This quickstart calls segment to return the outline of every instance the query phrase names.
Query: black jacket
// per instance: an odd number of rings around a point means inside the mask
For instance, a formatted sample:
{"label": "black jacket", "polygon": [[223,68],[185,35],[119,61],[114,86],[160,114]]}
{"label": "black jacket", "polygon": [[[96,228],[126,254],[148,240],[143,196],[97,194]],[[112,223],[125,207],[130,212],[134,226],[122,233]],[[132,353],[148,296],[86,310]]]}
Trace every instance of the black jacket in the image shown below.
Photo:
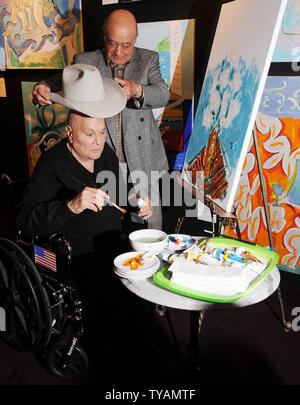
{"label": "black jacket", "polygon": [[82,166],[70,152],[64,139],[40,157],[29,184],[25,191],[21,202],[17,208],[17,216],[16,221],[18,228],[23,230],[26,235],[31,236],[37,235],[48,236],[52,233],[59,232],[64,234],[72,245],[74,255],[94,252],[100,250],[107,255],[111,249],[113,241],[113,235],[118,234],[121,227],[121,213],[114,207],[107,205],[97,213],[90,210],[86,210],[79,214],[75,214],[68,208],[67,203],[82,191],[85,186],[101,188],[106,182],[97,184],[97,175],[105,170],[113,173],[116,180],[115,195],[110,197],[118,202],[119,164],[116,155],[106,143],[99,159],[95,160],[94,167],[94,173],[91,173]]}

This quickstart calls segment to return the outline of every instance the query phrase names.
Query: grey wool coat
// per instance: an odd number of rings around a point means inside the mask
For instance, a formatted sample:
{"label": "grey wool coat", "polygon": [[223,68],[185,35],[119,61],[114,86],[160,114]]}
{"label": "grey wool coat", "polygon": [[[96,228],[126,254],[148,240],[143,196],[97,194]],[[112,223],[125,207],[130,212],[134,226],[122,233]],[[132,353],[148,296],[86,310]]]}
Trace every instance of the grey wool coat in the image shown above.
{"label": "grey wool coat", "polygon": [[[151,171],[161,171],[168,170],[168,163],[160,131],[154,119],[152,109],[163,107],[167,104],[170,96],[168,88],[161,75],[159,64],[159,56],[157,52],[146,49],[135,47],[130,62],[125,69],[124,80],[130,80],[143,85],[144,93],[144,100],[141,107],[138,102],[132,99],[128,100],[126,107],[122,112],[122,128],[124,148],[130,173],[137,170],[141,170],[145,172],[150,183]],[[110,67],[105,63],[104,50],[99,49],[95,51],[80,53],[74,56],[73,63],[80,63],[93,65],[98,68],[103,78],[112,78],[112,73]],[[115,151],[116,141],[115,119],[113,117],[105,119],[107,128],[107,142]],[[52,91],[58,91],[59,85],[47,81]]]}

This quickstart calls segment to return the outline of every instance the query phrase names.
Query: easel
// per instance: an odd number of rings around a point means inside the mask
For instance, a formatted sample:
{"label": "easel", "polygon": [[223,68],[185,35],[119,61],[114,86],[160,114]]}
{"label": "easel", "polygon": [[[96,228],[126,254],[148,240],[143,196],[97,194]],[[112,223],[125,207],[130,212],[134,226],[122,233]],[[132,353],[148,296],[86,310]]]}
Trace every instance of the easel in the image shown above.
{"label": "easel", "polygon": [[[241,240],[241,234],[240,232],[237,218],[234,212],[229,213],[225,211],[206,196],[200,195],[198,190],[178,176],[176,179],[182,187],[188,189],[192,193],[193,197],[202,201],[210,209],[212,221],[212,236],[227,236],[221,233],[221,229],[229,226],[233,229],[235,229],[239,240]],[[270,217],[268,207],[266,188],[265,183],[259,149],[256,127],[254,126],[252,133],[260,181],[263,202],[266,221],[269,240],[270,248],[274,250],[274,245],[271,227]],[[198,341],[204,318],[205,311],[201,311],[197,313],[191,312],[191,319],[190,333],[191,339],[191,347],[193,347],[193,353],[190,355],[193,363],[193,369],[199,371],[199,366],[197,361],[198,345]],[[287,321],[286,320],[283,301],[280,286],[277,289],[277,293],[280,305],[282,320],[284,331],[289,332],[291,329],[291,322]],[[175,233],[179,233],[184,219],[184,214],[185,208],[183,205],[181,215],[178,219],[175,230]],[[216,223],[215,225],[214,217],[216,217]]]}
{"label": "easel", "polygon": [[[206,196],[204,196],[204,204],[210,209],[212,221],[212,236],[226,236],[219,231],[229,225],[232,229],[235,229],[239,240],[241,240],[241,236],[236,215],[232,212],[227,212],[225,211]],[[267,195],[259,149],[256,127],[254,126],[252,133],[259,175],[263,202],[266,221],[269,240],[270,248],[274,250],[274,245],[271,227],[270,217],[268,208]],[[280,287],[277,288],[278,296],[280,304],[283,326],[286,332],[290,331],[291,327],[291,322],[287,322],[286,320],[282,296]],[[194,198],[203,199],[203,197],[199,197],[199,191],[191,185],[186,183],[183,179],[178,176],[176,179],[181,185],[190,191]],[[184,206],[183,209],[182,216],[178,218],[175,233],[179,233],[184,219]],[[216,226],[214,221],[216,215]],[[203,314],[202,319],[203,321]]]}
{"label": "easel", "polygon": [[[268,207],[266,187],[264,178],[263,174],[263,170],[260,155],[256,128],[254,124],[253,133],[252,131],[255,151],[258,168],[260,180],[262,197],[263,201],[264,209],[266,220],[270,246],[274,250],[273,235],[272,237],[271,225]],[[284,307],[281,292],[280,285],[277,290],[279,300],[281,309],[282,319],[285,332],[289,332],[291,328],[291,322],[286,322]]]}

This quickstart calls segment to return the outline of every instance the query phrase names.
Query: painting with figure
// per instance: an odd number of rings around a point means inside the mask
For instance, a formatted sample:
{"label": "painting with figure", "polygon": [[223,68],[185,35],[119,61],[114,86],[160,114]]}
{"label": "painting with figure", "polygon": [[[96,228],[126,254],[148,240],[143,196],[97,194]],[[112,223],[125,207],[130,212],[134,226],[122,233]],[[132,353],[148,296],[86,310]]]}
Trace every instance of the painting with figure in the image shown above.
{"label": "painting with figure", "polygon": [[37,109],[32,102],[32,89],[35,83],[36,82],[21,82],[25,127],[27,151],[29,175],[30,177],[40,156],[66,136],[65,127],[67,123],[68,113],[69,110],[65,107],[59,104],[52,104],[47,106],[41,107]]}
{"label": "painting with figure", "polygon": [[286,4],[285,0],[238,0],[223,5],[221,11],[198,105],[182,175],[183,179],[191,184],[225,211],[230,212],[231,210],[244,160],[254,124],[260,101]]}
{"label": "painting with figure", "polygon": [[283,19],[282,26],[280,30],[276,45],[272,59],[272,62],[288,62],[292,61],[299,62],[300,60],[300,0],[288,0]]}
{"label": "painting with figure", "polygon": [[[256,120],[259,150],[266,187],[269,215],[274,246],[280,255],[279,264],[286,267],[289,271],[300,273],[300,138],[300,77],[269,76],[267,80]],[[258,170],[255,157],[255,149],[251,144],[245,160],[234,203],[242,239],[257,243],[264,244],[268,241],[268,235],[262,198]],[[227,228],[227,235],[236,237],[235,232]]]}
{"label": "painting with figure", "polygon": [[38,68],[48,68],[59,69],[70,64],[73,58],[74,54],[83,51],[82,18],[81,15],[81,0],[0,0],[0,23],[6,56],[7,69]]}
{"label": "painting with figure", "polygon": [[153,110],[156,122],[161,131],[162,137],[166,150],[170,167],[175,170],[181,170],[183,166],[192,128],[193,112],[194,70],[195,20],[179,20],[152,22],[138,24],[138,36],[136,42],[136,46],[153,50],[159,52],[159,59],[162,76],[170,90],[170,99],[168,105],[163,108]]}

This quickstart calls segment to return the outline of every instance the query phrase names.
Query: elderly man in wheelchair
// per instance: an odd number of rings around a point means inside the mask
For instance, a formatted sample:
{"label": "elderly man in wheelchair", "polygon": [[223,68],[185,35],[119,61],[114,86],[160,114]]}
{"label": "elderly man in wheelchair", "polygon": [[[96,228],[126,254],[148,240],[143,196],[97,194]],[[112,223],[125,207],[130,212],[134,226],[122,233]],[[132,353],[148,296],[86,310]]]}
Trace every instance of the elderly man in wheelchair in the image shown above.
{"label": "elderly man in wheelchair", "polygon": [[[72,65],[64,69],[63,74],[64,95],[51,94],[52,101],[57,102],[70,108],[69,122],[66,128],[67,137],[41,156],[17,210],[16,224],[22,235],[17,244],[3,239],[0,243],[0,257],[6,254],[6,258],[0,260],[0,270],[3,286],[0,301],[8,313],[9,325],[4,336],[18,350],[28,349],[46,354],[46,360],[51,372],[58,376],[72,377],[82,373],[87,367],[87,356],[78,343],[83,333],[82,306],[78,293],[88,289],[87,296],[94,292],[107,298],[106,293],[118,294],[118,287],[113,278],[113,259],[120,251],[121,212],[115,205],[109,204],[111,196],[102,190],[103,183],[97,182],[97,175],[102,172],[108,172],[114,176],[118,186],[119,176],[119,167],[116,155],[106,142],[106,129],[104,119],[119,113],[126,106],[126,98],[121,87],[111,79],[102,79],[99,72],[95,67],[87,65]],[[150,204],[142,207],[139,214],[145,218],[151,217],[152,209]],[[59,341],[58,337],[67,335],[66,326],[69,320],[72,325],[72,336],[65,341]],[[17,269],[16,274],[10,276],[5,269],[11,266]],[[113,200],[118,202],[118,189]],[[9,305],[15,316],[9,314]]]}

